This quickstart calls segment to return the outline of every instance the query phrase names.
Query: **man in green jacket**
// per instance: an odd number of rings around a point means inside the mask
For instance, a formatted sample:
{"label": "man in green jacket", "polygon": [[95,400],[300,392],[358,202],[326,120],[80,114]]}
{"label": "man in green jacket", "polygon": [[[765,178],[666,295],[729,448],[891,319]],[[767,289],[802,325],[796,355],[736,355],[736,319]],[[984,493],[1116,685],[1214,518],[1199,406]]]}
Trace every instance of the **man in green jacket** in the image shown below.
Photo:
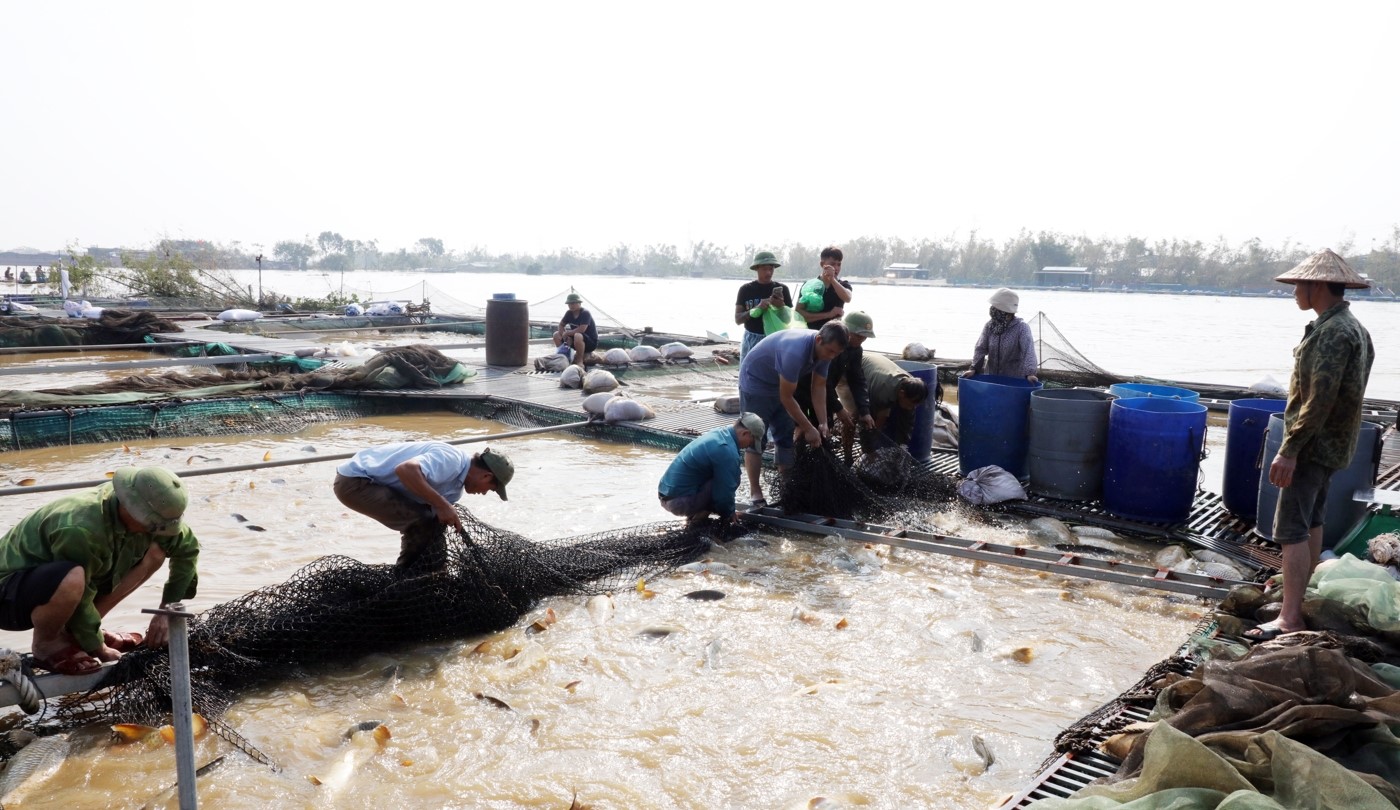
{"label": "man in green jacket", "polygon": [[0,628],[7,630],[35,630],[31,649],[37,666],[64,674],[85,675],[143,643],[152,647],[164,646],[168,638],[168,618],[153,616],[144,639],[137,633],[112,633],[101,630],[101,618],[144,583],[169,559],[170,571],[162,593],[161,607],[196,595],[198,540],[181,519],[188,501],[185,484],[170,471],[155,467],[118,469],[111,482],[54,501],[30,513],[0,538]]}
{"label": "man in green jacket", "polygon": [[[1297,307],[1315,312],[1318,317],[1305,328],[1303,340],[1294,350],[1295,363],[1284,415],[1284,438],[1269,471],[1269,481],[1281,489],[1274,516],[1260,515],[1261,520],[1273,519],[1273,540],[1282,547],[1284,585],[1279,618],[1246,632],[1245,637],[1259,642],[1306,628],[1302,613],[1305,590],[1322,549],[1324,522],[1329,480],[1334,472],[1347,466],[1355,452],[1365,392],[1375,355],[1369,332],[1356,320],[1344,298],[1345,289],[1363,289],[1371,286],[1338,255],[1324,249],[1275,280],[1294,285]],[[1336,493],[1337,498],[1351,498],[1349,493]]]}

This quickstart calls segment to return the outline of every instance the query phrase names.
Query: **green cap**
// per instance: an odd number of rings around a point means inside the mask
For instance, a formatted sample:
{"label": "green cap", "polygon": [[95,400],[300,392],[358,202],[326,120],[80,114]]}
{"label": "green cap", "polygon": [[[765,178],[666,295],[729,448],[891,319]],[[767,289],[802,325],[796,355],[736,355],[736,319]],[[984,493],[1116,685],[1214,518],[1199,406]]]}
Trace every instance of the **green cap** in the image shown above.
{"label": "green cap", "polygon": [[873,331],[873,321],[871,317],[862,311],[847,313],[844,318],[844,322],[851,334],[860,335],[869,338],[877,337]]}
{"label": "green cap", "polygon": [[753,436],[756,443],[762,442],[765,434],[765,425],[761,418],[757,415],[751,412],[744,412],[739,417],[738,421],[740,426],[749,431]]}
{"label": "green cap", "polygon": [[506,485],[513,479],[514,469],[513,465],[506,456],[486,447],[479,455],[480,459],[492,473],[496,481],[494,489],[503,501],[507,500]]}
{"label": "green cap", "polygon": [[754,256],[749,269],[755,269],[761,266],[771,266],[775,268],[782,266],[772,251],[758,251]]}
{"label": "green cap", "polygon": [[582,303],[584,298],[580,295],[571,291],[566,298],[566,304]]}
{"label": "green cap", "polygon": [[125,467],[116,471],[113,478],[113,486],[119,504],[151,534],[170,537],[179,533],[182,516],[187,506],[187,491],[182,482],[175,474],[163,468],[155,467]]}

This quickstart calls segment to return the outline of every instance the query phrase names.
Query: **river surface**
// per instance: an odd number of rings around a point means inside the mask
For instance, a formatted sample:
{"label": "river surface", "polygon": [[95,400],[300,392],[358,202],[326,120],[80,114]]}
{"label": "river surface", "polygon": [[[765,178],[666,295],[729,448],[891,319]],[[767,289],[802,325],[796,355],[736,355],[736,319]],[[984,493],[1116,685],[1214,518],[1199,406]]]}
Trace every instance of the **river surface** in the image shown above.
{"label": "river surface", "polygon": [[[199,780],[203,806],[224,808],[337,807],[568,808],[572,800],[592,808],[914,807],[981,808],[1026,785],[1061,729],[1136,682],[1147,666],[1173,653],[1205,610],[1194,600],[835,540],[758,532],[751,542],[717,547],[701,564],[646,585],[657,594],[649,600],[630,589],[614,594],[608,611],[581,598],[549,599],[514,628],[492,637],[405,651],[364,650],[364,661],[345,669],[311,673],[249,693],[223,718],[283,767],[274,773],[210,734],[197,745],[198,764],[226,754],[225,764]],[[1286,384],[1290,350],[1308,319],[1288,300],[1026,292],[1022,313],[1044,310],[1086,356],[1112,371],[1247,385],[1269,373]],[[199,595],[186,606],[197,612],[264,585],[286,581],[300,566],[331,552],[383,564],[397,556],[397,535],[339,505],[330,490],[335,464],[321,462],[254,472],[191,477],[188,521],[202,542]],[[559,538],[667,519],[653,494],[672,454],[655,449],[549,434],[500,441],[517,466],[508,504],[492,496],[466,496],[464,504],[486,522],[536,538]],[[462,437],[508,431],[507,427],[443,412],[314,426],[291,436],[158,440],[0,453],[0,481],[89,481],[127,464],[162,464],[179,471],[346,452],[388,441]],[[160,789],[175,781],[171,747],[111,744],[106,728],[73,734],[75,750],[59,770],[4,801],[7,807],[176,806]],[[573,282],[595,308],[630,326],[686,333],[730,331],[736,281],[590,278]],[[985,315],[986,290],[858,286],[856,304],[876,318],[875,348],[894,351],[915,339],[953,357],[967,357]],[[562,277],[434,275],[402,277],[359,273],[346,278],[374,282],[374,298],[418,283],[477,304],[494,292],[512,292],[562,313]],[[1400,346],[1389,303],[1356,306],[1381,356],[1370,394],[1400,399],[1400,380],[1381,371]],[[1021,522],[952,510],[927,517],[944,533],[988,541],[1028,543]],[[157,604],[162,574],[108,616],[109,628],[144,630],[140,609]],[[264,287],[299,294],[323,294],[332,280],[316,274],[264,272]],[[7,527],[54,495],[0,497],[0,527]],[[382,749],[363,733],[346,742],[346,728],[366,720],[384,721],[393,736]],[[22,377],[31,389],[95,381],[90,373]],[[547,609],[559,618],[547,631],[528,635],[524,628]],[[727,593],[721,602],[698,602],[681,597],[702,587]],[[0,644],[27,650],[28,633],[2,633]],[[996,758],[989,768],[973,749],[979,735]],[[335,337],[361,343],[392,339],[369,333]],[[661,640],[641,634],[656,625],[676,631]]]}

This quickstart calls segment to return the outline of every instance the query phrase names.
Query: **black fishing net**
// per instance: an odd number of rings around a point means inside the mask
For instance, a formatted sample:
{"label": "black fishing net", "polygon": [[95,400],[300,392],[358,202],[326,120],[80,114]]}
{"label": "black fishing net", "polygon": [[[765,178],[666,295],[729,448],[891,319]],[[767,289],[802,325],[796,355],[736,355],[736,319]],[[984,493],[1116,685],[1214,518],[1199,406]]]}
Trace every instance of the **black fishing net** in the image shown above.
{"label": "black fishing net", "polygon": [[1041,378],[1061,385],[1083,387],[1107,386],[1128,379],[1112,373],[1098,366],[1077,350],[1044,313],[1039,313],[1029,320],[1039,362],[1038,373]]}
{"label": "black fishing net", "polygon": [[951,503],[956,497],[956,483],[952,478],[914,459],[907,449],[878,430],[860,430],[855,464],[847,466],[831,442],[818,447],[797,442],[795,461],[786,472],[772,479],[771,491],[776,493],[775,501],[787,514],[806,513],[845,520],[860,519],[869,522],[885,522]]}
{"label": "black fishing net", "polygon": [[[403,568],[385,564],[368,564],[343,556],[327,556],[304,567],[285,582],[260,589],[210,609],[191,621],[189,643],[194,711],[214,721],[241,695],[259,684],[290,678],[310,669],[355,660],[369,653],[462,639],[505,629],[547,597],[607,593],[633,587],[640,578],[653,578],[701,556],[711,545],[705,529],[690,529],[679,523],[659,523],[543,543],[485,524],[458,505],[464,531],[429,522],[410,527],[410,539],[425,550]],[[140,649],[123,655],[107,680],[114,685],[51,703],[45,709],[50,724],[62,728],[109,722],[162,725],[171,711],[168,651]]]}

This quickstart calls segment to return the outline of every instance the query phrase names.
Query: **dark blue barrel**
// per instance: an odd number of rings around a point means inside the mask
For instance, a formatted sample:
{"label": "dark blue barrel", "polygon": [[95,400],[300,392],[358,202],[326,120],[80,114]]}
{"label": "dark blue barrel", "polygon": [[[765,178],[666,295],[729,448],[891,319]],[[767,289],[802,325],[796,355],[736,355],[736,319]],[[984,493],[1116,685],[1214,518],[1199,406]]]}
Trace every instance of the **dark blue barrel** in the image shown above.
{"label": "dark blue barrel", "polygon": [[1121,399],[1144,397],[1172,399],[1193,402],[1199,401],[1199,393],[1187,389],[1169,386],[1137,383],[1118,383],[1109,387],[1108,392]]}
{"label": "dark blue barrel", "polygon": [[1256,517],[1261,469],[1261,459],[1270,415],[1283,412],[1287,400],[1275,399],[1239,399],[1231,402],[1229,408],[1222,491],[1222,499],[1226,509],[1243,519],[1253,521]]}
{"label": "dark blue barrel", "polygon": [[1207,421],[1207,408],[1199,403],[1173,399],[1138,397],[1117,400],[1111,405],[1107,455],[1103,486],[1103,504],[1110,513],[1127,519],[1156,523],[1178,523],[1189,517],[1194,499]]}
{"label": "dark blue barrel", "polygon": [[485,351],[487,364],[494,366],[523,366],[528,362],[529,336],[528,301],[515,300],[513,294],[497,294],[487,301],[485,323]]}
{"label": "dark blue barrel", "polygon": [[1026,478],[1027,472],[1028,434],[1030,394],[1043,386],[1039,383],[1030,383],[1025,378],[994,375],[980,375],[960,379],[958,385],[959,425],[960,430],[959,449],[960,473],[965,475],[972,470],[994,464],[1019,478]]}
{"label": "dark blue barrel", "polygon": [[895,360],[898,366],[924,382],[928,392],[925,401],[918,406],[913,416],[913,425],[907,449],[916,461],[922,462],[930,457],[932,448],[934,419],[938,366],[917,361]]}
{"label": "dark blue barrel", "polygon": [[1101,493],[1112,395],[1098,390],[1073,388],[1069,389],[1048,389],[1033,392],[1030,398],[1029,433],[1029,488],[1034,493],[1060,499],[1084,501],[1099,500]]}
{"label": "dark blue barrel", "polygon": [[[1384,429],[1378,424],[1362,421],[1358,430],[1357,446],[1350,462],[1346,468],[1336,471],[1329,480],[1324,519],[1323,547],[1330,548],[1343,538],[1366,513],[1368,504],[1353,500],[1354,490],[1374,486],[1381,452],[1381,439]],[[1284,431],[1283,415],[1279,413],[1270,416],[1259,482],[1256,533],[1266,539],[1273,540],[1273,523],[1280,489],[1269,482],[1267,472],[1282,443]]]}

